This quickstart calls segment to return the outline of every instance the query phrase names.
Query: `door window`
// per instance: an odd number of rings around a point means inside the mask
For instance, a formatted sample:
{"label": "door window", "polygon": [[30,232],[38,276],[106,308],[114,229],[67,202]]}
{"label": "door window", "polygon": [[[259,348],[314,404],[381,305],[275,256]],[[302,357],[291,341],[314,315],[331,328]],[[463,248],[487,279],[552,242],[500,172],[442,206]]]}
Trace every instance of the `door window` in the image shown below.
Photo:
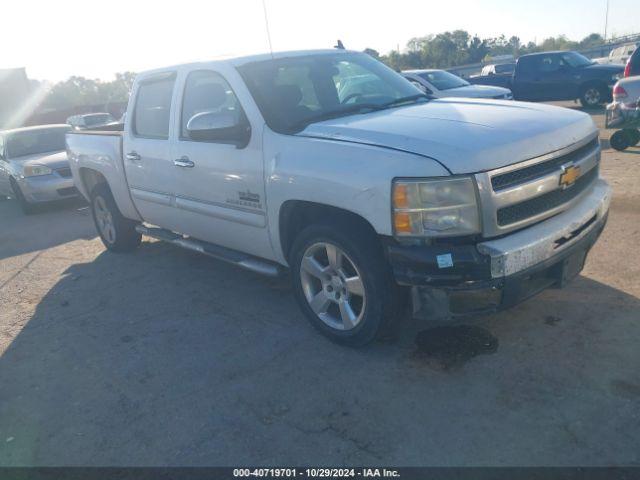
{"label": "door window", "polygon": [[545,56],[541,57],[539,67],[539,71],[544,73],[548,73],[555,72],[560,70],[560,61],[559,63],[560,58],[554,55],[552,56]]}
{"label": "door window", "polygon": [[244,115],[238,99],[227,81],[217,72],[202,70],[191,72],[187,78],[183,97],[181,119],[181,139],[190,140],[187,128],[189,120],[195,115],[206,112],[215,114],[228,120],[229,124],[236,125],[240,124]]}
{"label": "door window", "polygon": [[169,133],[171,103],[174,84],[175,82],[175,74],[171,76],[152,80],[144,81],[139,85],[136,100],[133,118],[133,132],[136,136],[148,138],[163,139],[168,139]]}

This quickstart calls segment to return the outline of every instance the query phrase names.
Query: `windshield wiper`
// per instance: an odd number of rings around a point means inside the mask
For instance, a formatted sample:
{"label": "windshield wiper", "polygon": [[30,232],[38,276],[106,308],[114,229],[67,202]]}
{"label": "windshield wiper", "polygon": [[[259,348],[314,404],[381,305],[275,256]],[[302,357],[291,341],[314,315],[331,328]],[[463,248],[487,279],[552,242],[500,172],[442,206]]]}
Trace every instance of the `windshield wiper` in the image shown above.
{"label": "windshield wiper", "polygon": [[366,104],[354,104],[344,108],[330,111],[314,116],[309,117],[293,124],[290,128],[294,131],[300,130],[304,128],[309,124],[340,117],[356,113],[368,113],[380,109],[381,105],[379,104]]}
{"label": "windshield wiper", "polygon": [[399,98],[389,102],[379,105],[377,109],[378,110],[395,106],[405,103],[415,102],[416,100],[423,99],[427,100],[432,99],[427,94],[421,93],[422,94],[417,94]]}
{"label": "windshield wiper", "polygon": [[430,100],[429,96],[425,94],[416,94],[410,96],[398,98],[392,101],[381,104],[364,103],[360,104],[354,104],[344,108],[330,111],[314,116],[305,119],[292,125],[290,130],[297,131],[303,129],[309,124],[357,113],[367,113],[382,110],[403,104],[413,102],[420,99]]}

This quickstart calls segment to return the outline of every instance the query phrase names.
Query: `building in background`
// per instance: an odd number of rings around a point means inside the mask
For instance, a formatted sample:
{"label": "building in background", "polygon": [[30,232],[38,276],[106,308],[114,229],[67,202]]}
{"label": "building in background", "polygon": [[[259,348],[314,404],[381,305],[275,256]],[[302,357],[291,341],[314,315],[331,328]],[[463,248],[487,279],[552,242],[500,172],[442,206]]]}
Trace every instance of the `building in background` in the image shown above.
{"label": "building in background", "polygon": [[10,127],[16,125],[9,125],[12,120],[12,118],[27,101],[31,92],[31,83],[27,77],[25,68],[15,68],[13,69],[0,69],[0,129]]}

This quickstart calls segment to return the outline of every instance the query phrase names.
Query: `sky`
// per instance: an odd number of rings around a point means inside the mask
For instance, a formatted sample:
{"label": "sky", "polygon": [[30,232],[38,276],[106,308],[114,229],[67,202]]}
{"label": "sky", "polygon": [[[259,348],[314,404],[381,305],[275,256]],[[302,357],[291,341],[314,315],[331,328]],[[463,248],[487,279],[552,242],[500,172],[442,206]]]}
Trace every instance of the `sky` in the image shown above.
{"label": "sky", "polygon": [[[262,0],[182,0],[176,1],[118,0],[98,1],[84,0],[3,0],[2,16],[0,68],[26,67],[28,76],[40,80],[58,81],[74,75],[111,80],[115,72],[144,70],[173,64],[212,59],[220,56],[262,53],[269,50]],[[266,0],[273,51],[332,47],[340,38],[348,49],[362,50],[368,47],[384,53],[397,48],[403,49],[410,38],[457,29],[463,29],[483,37],[518,35],[522,41],[541,41],[546,37],[564,34],[569,38],[578,40],[593,32],[604,33],[606,0],[368,0]],[[608,36],[640,32],[640,0],[610,0]]]}

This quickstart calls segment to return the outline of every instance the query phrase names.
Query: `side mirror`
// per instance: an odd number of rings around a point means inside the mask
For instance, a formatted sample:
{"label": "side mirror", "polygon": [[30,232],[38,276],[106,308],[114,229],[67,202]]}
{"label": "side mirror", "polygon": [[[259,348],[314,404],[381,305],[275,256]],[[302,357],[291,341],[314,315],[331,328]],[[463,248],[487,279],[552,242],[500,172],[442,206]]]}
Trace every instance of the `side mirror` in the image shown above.
{"label": "side mirror", "polygon": [[187,131],[189,136],[192,140],[235,144],[237,148],[244,148],[249,142],[251,131],[249,123],[244,118],[238,122],[237,116],[229,112],[209,112],[196,113],[187,123]]}

